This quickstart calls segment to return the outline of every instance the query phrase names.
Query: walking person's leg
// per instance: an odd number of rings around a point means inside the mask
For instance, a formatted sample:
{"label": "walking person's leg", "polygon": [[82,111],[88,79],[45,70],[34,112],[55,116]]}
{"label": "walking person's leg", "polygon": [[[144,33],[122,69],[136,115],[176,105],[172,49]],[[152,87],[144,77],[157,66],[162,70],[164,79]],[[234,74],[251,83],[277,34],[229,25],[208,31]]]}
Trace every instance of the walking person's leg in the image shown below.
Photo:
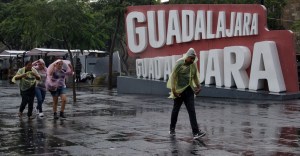
{"label": "walking person's leg", "polygon": [[35,91],[33,87],[31,90],[30,88],[30,91],[28,95],[28,114],[27,114],[29,118],[32,118],[33,105],[34,103]]}
{"label": "walking person's leg", "polygon": [[40,112],[42,112],[41,108],[42,100],[42,96],[41,89],[37,87],[35,89],[35,95],[37,99],[37,105],[36,110],[37,108],[37,114]]}
{"label": "walking person's leg", "polygon": [[20,105],[19,110],[18,116],[21,117],[22,117],[23,112],[27,104],[27,97],[21,90],[21,96],[22,100]]}
{"label": "walking person's leg", "polygon": [[35,90],[35,95],[37,99],[37,108],[36,106],[37,114],[41,117],[45,116],[44,115],[43,112],[42,105],[44,101],[46,93],[46,91],[41,88],[36,87]]}
{"label": "walking person's leg", "polygon": [[59,96],[55,96],[57,95],[50,93],[52,94],[53,102],[53,107],[54,119],[58,119],[57,111],[58,97]]}
{"label": "walking person's leg", "polygon": [[189,115],[190,122],[192,129],[193,134],[198,133],[199,131],[196,115],[195,111],[194,102],[194,95],[192,90],[191,89],[187,89],[187,93],[185,99],[184,97],[184,102]]}
{"label": "walking person's leg", "polygon": [[62,88],[61,91],[60,95],[61,101],[62,102],[61,105],[60,117],[62,118],[66,118],[65,113],[64,115],[65,106],[67,102],[66,89],[67,88]]}
{"label": "walking person's leg", "polygon": [[46,91],[42,89],[41,90],[41,94],[42,98],[41,99],[40,112],[43,112],[43,110],[42,106],[45,99],[46,93]]}
{"label": "walking person's leg", "polygon": [[194,94],[193,90],[189,87],[186,91],[185,97],[184,100],[185,105],[189,115],[190,122],[192,129],[192,133],[193,131],[194,138],[198,138],[204,136],[205,134],[205,132],[201,132],[199,129],[198,125],[197,120],[195,109],[194,102]]}
{"label": "walking person's leg", "polygon": [[170,130],[170,134],[175,135],[175,130],[178,117],[179,112],[182,104],[183,102],[182,98],[180,97],[178,97],[174,99],[173,109],[172,110],[171,117]]}

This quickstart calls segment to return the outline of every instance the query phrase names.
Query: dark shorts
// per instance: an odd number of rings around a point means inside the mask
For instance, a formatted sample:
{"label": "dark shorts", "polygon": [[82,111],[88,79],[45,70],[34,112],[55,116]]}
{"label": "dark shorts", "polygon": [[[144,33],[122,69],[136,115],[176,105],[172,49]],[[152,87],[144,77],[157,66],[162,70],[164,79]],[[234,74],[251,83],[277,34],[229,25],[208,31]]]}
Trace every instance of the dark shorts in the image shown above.
{"label": "dark shorts", "polygon": [[59,96],[63,94],[66,94],[67,89],[64,87],[60,87],[62,88],[57,88],[57,90],[55,91],[50,91],[51,95],[54,96]]}

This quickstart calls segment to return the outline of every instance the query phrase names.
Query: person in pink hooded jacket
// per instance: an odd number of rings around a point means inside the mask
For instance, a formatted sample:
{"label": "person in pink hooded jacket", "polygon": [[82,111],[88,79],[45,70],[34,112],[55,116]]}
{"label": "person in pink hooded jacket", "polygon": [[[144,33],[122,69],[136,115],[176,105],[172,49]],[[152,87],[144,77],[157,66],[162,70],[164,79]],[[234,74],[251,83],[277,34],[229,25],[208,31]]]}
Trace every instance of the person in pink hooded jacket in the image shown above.
{"label": "person in pink hooded jacket", "polygon": [[45,99],[46,93],[46,85],[45,87],[47,73],[47,69],[45,65],[45,63],[43,59],[40,59],[32,63],[33,67],[36,69],[39,74],[41,78],[37,83],[36,87],[35,88],[35,95],[37,99],[37,103],[36,110],[37,115],[39,115],[39,117],[43,117],[44,116],[42,108],[42,105]]}
{"label": "person in pink hooded jacket", "polygon": [[[47,70],[47,74],[46,87],[50,92],[53,98],[53,106],[54,118],[55,120],[59,119],[60,116],[61,119],[65,119],[66,117],[64,113],[65,107],[67,100],[66,91],[66,87],[65,80],[66,82],[66,77],[72,75],[73,73],[73,68],[70,63],[69,61],[65,60],[58,59],[50,65],[49,66]],[[58,100],[59,96],[61,99],[61,108],[59,116],[58,116],[57,111]]]}

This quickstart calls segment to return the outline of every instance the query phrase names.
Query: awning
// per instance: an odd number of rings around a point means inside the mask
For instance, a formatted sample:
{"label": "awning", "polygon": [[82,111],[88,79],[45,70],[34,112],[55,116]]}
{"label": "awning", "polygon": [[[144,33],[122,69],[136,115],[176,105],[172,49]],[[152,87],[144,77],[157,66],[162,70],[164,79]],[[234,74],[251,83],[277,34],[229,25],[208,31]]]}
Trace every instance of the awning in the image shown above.
{"label": "awning", "polygon": [[64,49],[55,49],[39,48],[35,48],[26,53],[26,55],[32,56],[35,55],[40,55],[55,56],[63,56],[67,54],[68,54],[68,50]]}
{"label": "awning", "polygon": [[[66,49],[56,49],[40,48],[35,48],[31,50],[26,53],[26,55],[32,56],[35,55],[39,55],[56,56],[63,56],[67,54],[68,54],[68,50]],[[84,50],[83,53],[83,55],[87,55],[91,53],[99,53],[103,54],[107,53],[106,51],[94,50]],[[81,51],[77,49],[73,50],[70,51],[73,53],[81,53]]]}
{"label": "awning", "polygon": [[[107,54],[109,52],[98,50],[83,50],[82,56],[83,55],[89,55],[91,53],[103,54]],[[71,50],[72,53],[77,53],[81,54],[81,51],[79,50]]]}
{"label": "awning", "polygon": [[15,57],[23,55],[23,54],[27,52],[22,50],[21,51],[19,50],[5,50],[0,53],[0,57]]}

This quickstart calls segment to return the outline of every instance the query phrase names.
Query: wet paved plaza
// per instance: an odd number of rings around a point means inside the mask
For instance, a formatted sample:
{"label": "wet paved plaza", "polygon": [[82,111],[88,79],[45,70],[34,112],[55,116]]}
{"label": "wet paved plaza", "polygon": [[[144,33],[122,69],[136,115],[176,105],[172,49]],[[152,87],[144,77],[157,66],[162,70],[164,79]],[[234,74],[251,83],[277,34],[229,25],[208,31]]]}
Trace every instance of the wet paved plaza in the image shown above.
{"label": "wet paved plaza", "polygon": [[[201,129],[207,132],[206,136],[197,142],[193,140],[187,112],[184,105],[179,114],[176,130],[176,138],[168,135],[170,116],[172,108],[172,100],[162,96],[138,95],[119,95],[115,90],[109,91],[105,88],[77,88],[77,103],[72,103],[72,90],[68,89],[69,101],[66,107],[67,120],[53,120],[51,98],[48,92],[43,106],[45,117],[28,120],[26,116],[21,119],[17,117],[18,108],[21,101],[18,89],[15,85],[2,84],[0,88],[0,155],[75,155],[138,156],[151,155],[164,156],[187,156],[191,155],[214,156],[300,156],[300,100],[278,101],[259,101],[228,99],[208,98],[196,97],[195,104],[198,122]],[[24,113],[28,112],[26,107]]]}

